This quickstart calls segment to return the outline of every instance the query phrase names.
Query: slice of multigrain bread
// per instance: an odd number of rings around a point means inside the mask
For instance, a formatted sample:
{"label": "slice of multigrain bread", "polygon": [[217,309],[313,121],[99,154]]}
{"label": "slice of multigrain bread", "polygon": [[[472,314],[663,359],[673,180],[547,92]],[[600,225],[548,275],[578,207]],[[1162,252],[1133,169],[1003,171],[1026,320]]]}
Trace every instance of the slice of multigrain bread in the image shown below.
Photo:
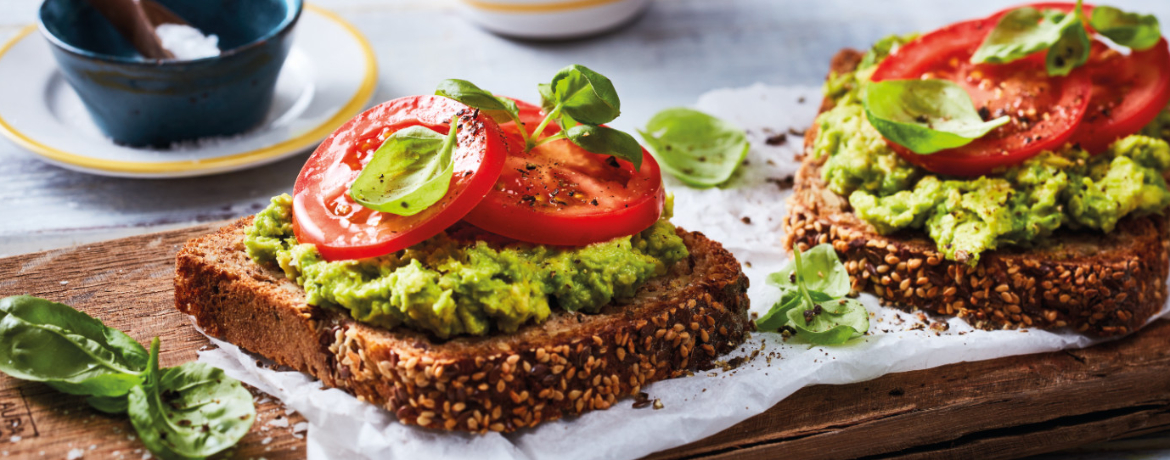
{"label": "slice of multigrain bread", "polygon": [[[1042,328],[1070,327],[1082,333],[1103,336],[1124,334],[1140,327],[1166,303],[1167,278],[1170,267],[1170,238],[1166,216],[1126,218],[1110,234],[1061,230],[1051,237],[1053,244],[1036,248],[1005,248],[984,253],[976,267],[944,259],[931,239],[921,231],[907,231],[884,236],[852,213],[847,199],[829,190],[820,171],[826,158],[812,158],[811,144],[816,135],[815,126],[807,132],[802,165],[797,174],[786,221],[787,245],[805,248],[821,243],[831,243],[842,257],[857,291],[867,291],[898,306],[921,308],[935,313],[959,316],[978,328],[989,329],[1027,327]],[[844,73],[855,68],[863,54],[853,50],[843,50],[832,59],[831,70]],[[831,107],[831,100],[823,101],[821,112]]]}
{"label": "slice of multigrain bread", "polygon": [[671,267],[669,274],[646,283],[633,299],[604,307],[599,314],[554,313],[544,324],[525,326],[515,333],[437,341],[422,333],[401,328],[389,330],[356,322],[339,309],[306,305],[302,289],[275,267],[258,266],[244,253],[244,229],[252,223],[249,216],[213,234],[190,240],[177,256],[175,295],[177,309],[192,316],[207,333],[320,379],[326,386],[339,388],[396,413],[401,422],[439,429],[470,431],[511,431],[550,420],[612,406],[623,396],[636,394],[648,383],[713,367],[717,357],[734,349],[754,327],[748,316],[747,280],[735,258],[718,244],[699,233],[679,231],[692,255]]}

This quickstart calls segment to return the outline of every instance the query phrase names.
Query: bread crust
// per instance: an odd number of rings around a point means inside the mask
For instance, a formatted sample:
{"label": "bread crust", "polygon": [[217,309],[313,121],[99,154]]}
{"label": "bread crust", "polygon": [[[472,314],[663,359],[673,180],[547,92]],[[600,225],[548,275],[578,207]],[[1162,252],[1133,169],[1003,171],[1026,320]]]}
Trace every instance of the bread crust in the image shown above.
{"label": "bread crust", "polygon": [[439,429],[480,432],[493,431],[508,432],[559,418],[610,407],[622,397],[639,393],[647,383],[714,367],[715,358],[736,348],[755,327],[748,317],[747,279],[733,255],[701,234],[678,230],[692,255],[671,268],[669,275],[647,282],[632,300],[606,306],[599,314],[576,314],[557,311],[543,324],[525,326],[515,333],[441,340],[404,328],[386,329],[359,323],[338,309],[307,305],[301,288],[275,268],[256,265],[244,252],[243,235],[252,218],[246,217],[212,234],[189,241],[176,258],[175,307],[194,318],[204,331],[282,364],[317,377],[327,386],[339,388],[396,413],[401,422]]}
{"label": "bread crust", "polygon": [[[797,174],[785,224],[787,247],[807,248],[820,243],[831,243],[843,259],[856,291],[867,291],[894,305],[959,316],[980,329],[1069,327],[1084,334],[1103,336],[1125,334],[1140,327],[1167,302],[1167,278],[1170,267],[1170,227],[1165,216],[1125,217],[1111,233],[1061,229],[1051,238],[1055,245],[1033,248],[1003,248],[983,253],[978,264],[972,267],[946,259],[922,231],[906,231],[884,236],[853,214],[847,199],[829,190],[820,170],[826,158],[814,159],[811,148],[817,132],[815,124],[806,135],[802,164]],[[863,54],[849,49],[840,51],[832,60],[832,70],[839,73],[853,70]],[[832,108],[832,100],[822,102],[821,112]]]}

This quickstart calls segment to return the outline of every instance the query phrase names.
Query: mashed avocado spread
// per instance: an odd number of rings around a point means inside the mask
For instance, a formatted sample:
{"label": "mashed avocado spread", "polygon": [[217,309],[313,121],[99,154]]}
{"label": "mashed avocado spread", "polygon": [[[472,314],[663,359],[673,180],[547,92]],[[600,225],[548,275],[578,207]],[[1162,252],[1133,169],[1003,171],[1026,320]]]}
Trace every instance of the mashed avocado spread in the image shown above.
{"label": "mashed avocado spread", "polygon": [[981,253],[1005,245],[1030,245],[1039,243],[1061,226],[1093,229],[1110,233],[1123,216],[1160,213],[1170,204],[1170,192],[1162,174],[1170,168],[1170,108],[1139,133],[1117,140],[1106,153],[1092,155],[1071,145],[1055,152],[1045,152],[998,175],[969,178],[938,176],[911,164],[896,155],[866,119],[860,95],[875,67],[894,47],[913,38],[893,36],[878,42],[866,55],[857,71],[829,77],[824,92],[836,105],[816,118],[817,134],[812,146],[815,157],[828,156],[822,169],[824,179],[832,191],[848,198],[854,213],[885,235],[905,229],[924,229],[948,259],[976,264]]}
{"label": "mashed avocado spread", "polygon": [[670,266],[689,255],[686,247],[669,220],[669,212],[650,228],[634,235],[573,249],[518,243],[503,245],[480,241],[465,243],[443,233],[398,253],[367,259],[328,262],[321,258],[314,244],[298,244],[292,230],[291,197],[286,194],[272,198],[271,204],[256,216],[252,226],[247,229],[244,242],[249,256],[259,264],[277,264],[286,275],[304,288],[308,304],[340,307],[348,311],[356,320],[388,328],[403,326],[431,332],[442,339],[458,335],[484,335],[494,328],[509,333],[530,321],[540,323],[549,316],[552,304],[568,311],[594,312],[614,299],[631,298],[640,286],[652,277],[664,275]]}

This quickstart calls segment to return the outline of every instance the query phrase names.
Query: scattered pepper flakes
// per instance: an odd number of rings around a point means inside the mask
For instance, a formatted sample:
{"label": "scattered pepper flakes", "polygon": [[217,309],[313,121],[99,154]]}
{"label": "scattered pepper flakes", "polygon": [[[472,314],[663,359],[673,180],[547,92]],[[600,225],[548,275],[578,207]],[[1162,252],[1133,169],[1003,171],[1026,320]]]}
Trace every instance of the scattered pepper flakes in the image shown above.
{"label": "scattered pepper flakes", "polygon": [[774,135],[768,136],[765,140],[765,144],[772,146],[779,146],[784,145],[787,141],[787,133],[780,133]]}

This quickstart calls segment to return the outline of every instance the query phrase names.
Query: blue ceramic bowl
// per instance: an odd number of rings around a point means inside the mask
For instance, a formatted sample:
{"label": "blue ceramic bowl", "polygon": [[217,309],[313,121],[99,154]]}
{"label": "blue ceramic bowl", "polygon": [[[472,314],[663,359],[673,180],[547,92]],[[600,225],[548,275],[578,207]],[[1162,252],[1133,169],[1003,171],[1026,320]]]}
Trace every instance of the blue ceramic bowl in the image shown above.
{"label": "blue ceramic bowl", "polygon": [[303,0],[157,0],[204,33],[218,35],[221,55],[189,61],[160,61],[143,58],[86,0],[45,0],[39,9],[40,30],[50,43],[52,51],[65,78],[79,95],[99,128],[117,143],[134,146],[167,146],[175,142],[205,137],[233,135],[249,130],[262,122],[272,102],[276,80],[290,48],[292,30],[303,8]]}

